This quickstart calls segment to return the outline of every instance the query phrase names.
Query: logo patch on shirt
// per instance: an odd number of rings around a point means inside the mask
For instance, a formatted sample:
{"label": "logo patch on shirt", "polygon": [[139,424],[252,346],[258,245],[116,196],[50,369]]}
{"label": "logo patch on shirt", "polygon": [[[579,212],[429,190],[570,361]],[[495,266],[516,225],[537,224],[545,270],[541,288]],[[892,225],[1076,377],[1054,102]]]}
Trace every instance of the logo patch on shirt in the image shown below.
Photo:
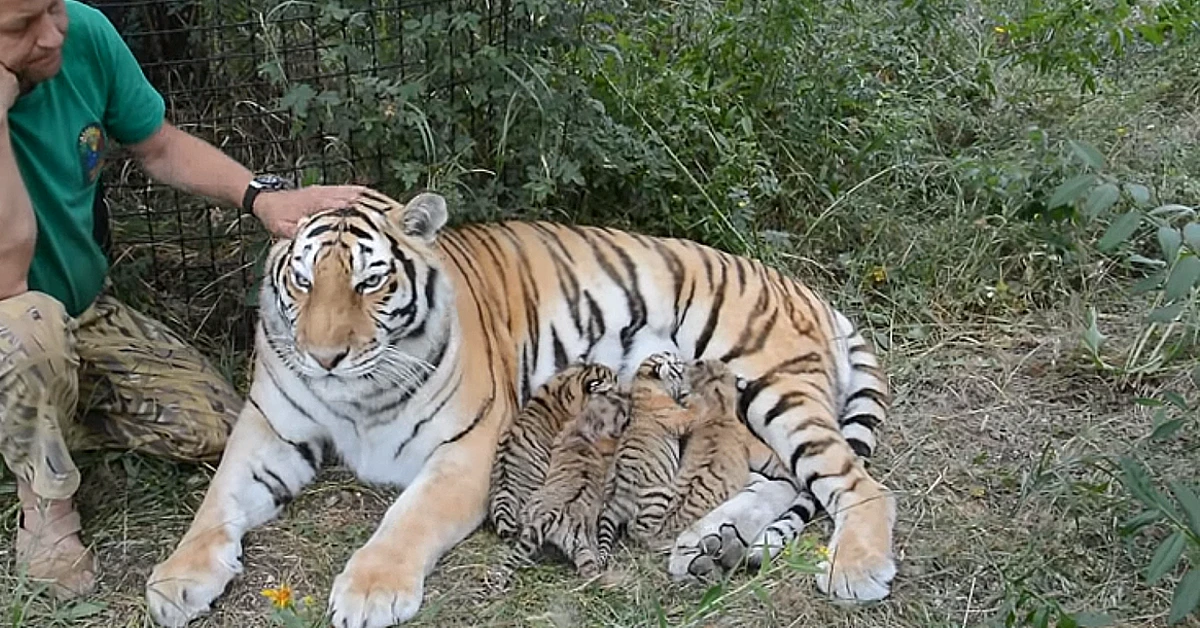
{"label": "logo patch on shirt", "polygon": [[106,139],[104,132],[98,123],[90,123],[81,130],[78,137],[77,146],[81,162],[82,171],[86,183],[90,184],[96,181],[103,166],[105,157]]}

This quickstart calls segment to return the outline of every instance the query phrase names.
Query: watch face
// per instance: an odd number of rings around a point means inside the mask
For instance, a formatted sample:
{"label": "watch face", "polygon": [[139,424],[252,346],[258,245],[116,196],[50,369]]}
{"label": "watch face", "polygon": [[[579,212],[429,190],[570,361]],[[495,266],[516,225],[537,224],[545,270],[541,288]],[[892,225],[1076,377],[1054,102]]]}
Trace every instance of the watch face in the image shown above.
{"label": "watch face", "polygon": [[260,187],[269,190],[278,190],[286,187],[286,182],[282,177],[275,175],[262,175],[255,177],[254,182]]}

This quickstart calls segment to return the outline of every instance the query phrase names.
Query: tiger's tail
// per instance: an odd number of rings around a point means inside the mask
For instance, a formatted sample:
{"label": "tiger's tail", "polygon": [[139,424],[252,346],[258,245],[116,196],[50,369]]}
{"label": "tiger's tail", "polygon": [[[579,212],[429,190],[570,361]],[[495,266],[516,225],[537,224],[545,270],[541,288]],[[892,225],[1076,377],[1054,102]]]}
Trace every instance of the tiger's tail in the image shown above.
{"label": "tiger's tail", "polygon": [[832,315],[836,328],[835,346],[837,351],[838,379],[840,395],[838,422],[841,433],[855,453],[866,462],[870,459],[876,447],[878,428],[884,423],[890,410],[891,394],[887,377],[874,350],[853,323],[839,311],[832,309]]}

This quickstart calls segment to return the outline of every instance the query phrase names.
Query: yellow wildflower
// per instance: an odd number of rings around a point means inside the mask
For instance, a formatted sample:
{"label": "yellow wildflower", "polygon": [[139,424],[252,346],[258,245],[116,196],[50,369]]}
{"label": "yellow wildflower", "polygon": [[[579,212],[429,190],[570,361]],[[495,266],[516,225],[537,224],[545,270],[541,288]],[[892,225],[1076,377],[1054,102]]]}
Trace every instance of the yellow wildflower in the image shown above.
{"label": "yellow wildflower", "polygon": [[816,552],[820,559],[825,560],[829,560],[830,554],[828,547],[824,545],[818,545],[816,548]]}
{"label": "yellow wildflower", "polygon": [[286,608],[292,604],[292,592],[289,586],[282,584],[278,588],[272,589],[264,589],[261,594],[271,600],[274,606],[281,609]]}
{"label": "yellow wildflower", "polygon": [[1003,34],[1007,32],[1006,28],[1002,26],[994,26],[994,31],[999,34]]}
{"label": "yellow wildflower", "polygon": [[868,271],[868,278],[873,284],[877,285],[885,283],[888,277],[886,268],[880,265],[876,265]]}

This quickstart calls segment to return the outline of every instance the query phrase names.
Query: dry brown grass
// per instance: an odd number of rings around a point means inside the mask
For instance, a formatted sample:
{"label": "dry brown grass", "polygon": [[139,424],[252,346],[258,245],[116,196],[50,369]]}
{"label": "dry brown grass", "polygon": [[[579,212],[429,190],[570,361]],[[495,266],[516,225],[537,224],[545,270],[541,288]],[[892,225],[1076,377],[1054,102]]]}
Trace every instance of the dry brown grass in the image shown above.
{"label": "dry brown grass", "polygon": [[[888,357],[898,400],[873,468],[901,497],[896,546],[901,565],[892,598],[872,607],[849,611],[822,601],[809,575],[779,572],[763,581],[769,603],[748,592],[730,599],[721,614],[692,625],[937,627],[984,626],[1024,588],[1060,602],[1067,609],[1109,613],[1121,627],[1164,626],[1170,589],[1146,587],[1137,572],[1147,559],[1145,542],[1126,547],[1114,532],[1125,515],[1123,490],[1090,462],[1103,454],[1119,453],[1149,430],[1149,416],[1131,403],[1129,391],[1116,391],[1087,369],[1065,324],[1041,324],[1031,319],[1016,323],[947,327],[933,341],[894,347]],[[23,626],[149,626],[141,591],[150,568],[174,547],[203,493],[212,469],[176,465],[127,454],[112,453],[88,457],[81,505],[88,540],[98,551],[105,567],[98,592],[81,609],[93,613],[73,622],[65,618],[73,606],[55,607],[28,592],[13,575],[2,576],[0,610],[9,621],[12,607],[28,605]],[[670,583],[660,559],[630,553],[620,556],[620,576],[608,586],[586,585],[560,565],[546,565],[517,575],[507,592],[498,592],[489,574],[505,553],[491,532],[481,530],[452,552],[437,568],[428,583],[424,607],[414,626],[657,626],[657,607],[663,608],[670,626],[696,607],[704,588]],[[329,469],[280,519],[249,534],[246,540],[245,569],[198,628],[271,626],[268,602],[259,592],[282,582],[324,604],[329,586],[351,552],[367,538],[394,493],[357,484],[343,469]],[[1194,478],[1200,465],[1200,446],[1194,436],[1160,450],[1158,469]],[[12,574],[13,517],[4,517],[0,551],[7,574]],[[824,539],[828,522],[821,521],[811,529]],[[11,516],[14,499],[6,493],[1,504]]]}

